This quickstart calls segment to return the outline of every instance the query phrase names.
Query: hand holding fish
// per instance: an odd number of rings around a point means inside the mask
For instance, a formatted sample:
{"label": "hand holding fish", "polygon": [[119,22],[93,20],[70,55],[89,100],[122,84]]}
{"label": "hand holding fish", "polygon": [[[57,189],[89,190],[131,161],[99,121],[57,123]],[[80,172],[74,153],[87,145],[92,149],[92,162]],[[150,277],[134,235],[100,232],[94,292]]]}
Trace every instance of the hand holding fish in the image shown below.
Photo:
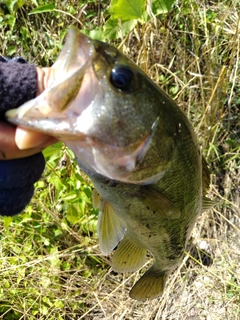
{"label": "hand holding fish", "polygon": [[[18,157],[22,157],[36,153],[42,150],[49,145],[55,143],[57,140],[51,136],[24,128],[20,127],[15,127],[17,128],[7,129],[12,131],[10,134],[8,132],[8,138],[11,134],[15,136],[15,141],[17,148],[22,151],[16,151],[14,147],[13,153]],[[54,80],[55,74],[55,69],[49,67],[41,68],[37,67],[37,96],[41,94],[45,90],[46,90]],[[9,142],[7,145],[8,150],[10,150]]]}
{"label": "hand holding fish", "polygon": [[[18,126],[14,126],[2,120],[0,123],[0,160],[5,160],[22,158],[33,155],[43,150],[47,146],[51,144],[56,142],[56,139],[51,136],[38,132],[34,131]],[[49,85],[53,78],[54,78],[55,70],[51,68],[36,68],[37,74],[37,82],[36,80],[37,87],[36,89],[37,95],[41,94]],[[7,95],[9,93],[5,92],[3,93]]]}

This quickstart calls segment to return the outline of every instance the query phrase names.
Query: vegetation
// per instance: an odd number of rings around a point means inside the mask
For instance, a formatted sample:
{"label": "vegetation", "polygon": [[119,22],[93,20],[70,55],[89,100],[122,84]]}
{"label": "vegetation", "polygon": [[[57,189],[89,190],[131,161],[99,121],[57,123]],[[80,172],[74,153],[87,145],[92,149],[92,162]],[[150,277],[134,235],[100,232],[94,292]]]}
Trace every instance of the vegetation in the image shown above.
{"label": "vegetation", "polygon": [[[31,203],[22,214],[11,219],[3,217],[0,222],[0,319],[46,319],[50,320],[91,319],[126,319],[166,320],[187,319],[231,320],[240,318],[240,270],[239,266],[240,240],[239,184],[240,174],[240,130],[239,126],[240,102],[240,80],[239,73],[240,63],[239,2],[235,0],[212,1],[190,0],[177,1],[171,11],[162,13],[143,7],[142,16],[120,20],[114,14],[109,0],[57,1],[52,6],[45,0],[0,0],[0,32],[1,54],[7,56],[21,55],[30,62],[41,66],[52,65],[59,53],[68,26],[72,24],[92,36],[107,40],[114,44],[133,60],[176,101],[189,117],[198,135],[199,141],[212,173],[210,196],[217,200],[216,206],[199,218],[189,243],[184,261],[167,283],[165,294],[157,300],[142,303],[131,300],[127,294],[138,274],[117,274],[111,271],[109,259],[100,253],[96,233],[97,212],[93,208],[91,202],[92,185],[88,178],[81,173],[75,162],[72,152],[59,143],[46,149],[44,153],[47,161],[46,169],[42,178],[36,185],[36,191]],[[114,21],[115,29],[110,25]]]}

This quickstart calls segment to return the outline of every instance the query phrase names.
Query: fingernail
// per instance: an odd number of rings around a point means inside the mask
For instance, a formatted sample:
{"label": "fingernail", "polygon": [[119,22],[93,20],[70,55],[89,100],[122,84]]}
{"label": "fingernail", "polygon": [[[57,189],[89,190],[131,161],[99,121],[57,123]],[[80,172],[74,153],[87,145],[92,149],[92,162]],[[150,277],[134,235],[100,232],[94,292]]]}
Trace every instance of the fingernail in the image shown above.
{"label": "fingernail", "polygon": [[23,150],[40,146],[42,144],[46,141],[46,136],[40,133],[35,132],[23,129],[18,127],[16,130],[15,137],[15,142],[17,146],[20,150]]}

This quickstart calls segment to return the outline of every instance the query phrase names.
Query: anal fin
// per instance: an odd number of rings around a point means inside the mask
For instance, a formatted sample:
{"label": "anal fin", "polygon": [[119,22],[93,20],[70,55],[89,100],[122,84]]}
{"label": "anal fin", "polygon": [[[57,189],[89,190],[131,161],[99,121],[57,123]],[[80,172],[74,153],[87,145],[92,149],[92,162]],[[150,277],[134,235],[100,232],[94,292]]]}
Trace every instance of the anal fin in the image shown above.
{"label": "anal fin", "polygon": [[164,287],[168,276],[168,272],[164,271],[160,271],[156,269],[153,265],[136,283],[131,290],[129,294],[131,298],[139,301],[150,300],[154,299],[158,297],[163,294]]}
{"label": "anal fin", "polygon": [[123,239],[119,244],[115,252],[114,253],[112,260],[112,267],[114,271],[119,272],[132,272],[136,271],[142,267],[145,262],[146,254],[146,249],[139,246],[133,241],[125,234],[124,238]]}
{"label": "anal fin", "polygon": [[126,227],[125,223],[121,220],[119,218],[109,203],[103,200],[100,206],[100,210],[99,214],[98,221],[97,231],[99,239],[99,244],[101,252],[105,255],[107,255],[116,247],[123,237]]}

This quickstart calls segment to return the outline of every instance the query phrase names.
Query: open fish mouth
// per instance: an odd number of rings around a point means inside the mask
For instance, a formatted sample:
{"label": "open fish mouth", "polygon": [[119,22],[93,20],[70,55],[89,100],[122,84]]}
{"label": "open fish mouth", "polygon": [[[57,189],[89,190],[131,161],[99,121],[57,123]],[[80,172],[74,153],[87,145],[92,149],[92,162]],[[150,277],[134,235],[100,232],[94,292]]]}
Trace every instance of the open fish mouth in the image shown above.
{"label": "open fish mouth", "polygon": [[[94,47],[89,38],[82,34],[75,28],[71,27],[68,32],[68,35],[62,51],[52,68],[55,73],[55,78],[48,88],[41,94],[33,100],[29,101],[17,109],[11,110],[6,113],[6,116],[10,122],[50,134],[57,137],[61,138],[67,135],[75,135],[79,132],[81,137],[81,130],[76,126],[78,118],[84,109],[88,107],[93,96],[89,95],[90,91],[84,84],[86,72],[91,62],[91,57],[94,52]],[[78,98],[77,107],[73,101]]]}
{"label": "open fish mouth", "polygon": [[98,121],[102,117],[101,110],[102,106],[99,105],[97,113],[94,107],[105,93],[105,88],[99,80],[94,69],[93,61],[97,59],[96,45],[98,41],[92,40],[78,31],[75,27],[71,27],[68,32],[68,35],[63,49],[56,62],[52,67],[55,72],[55,79],[45,91],[34,99],[26,103],[17,109],[11,110],[6,113],[7,120],[12,123],[51,135],[59,139],[72,149],[78,159],[79,163],[88,170],[91,170],[112,179],[132,183],[148,183],[148,178],[134,176],[132,179],[130,176],[147,151],[151,141],[156,121],[152,124],[152,128],[150,128],[133,141],[130,141],[121,145],[116,134],[113,137],[111,142],[104,140],[102,133],[106,128]]}

